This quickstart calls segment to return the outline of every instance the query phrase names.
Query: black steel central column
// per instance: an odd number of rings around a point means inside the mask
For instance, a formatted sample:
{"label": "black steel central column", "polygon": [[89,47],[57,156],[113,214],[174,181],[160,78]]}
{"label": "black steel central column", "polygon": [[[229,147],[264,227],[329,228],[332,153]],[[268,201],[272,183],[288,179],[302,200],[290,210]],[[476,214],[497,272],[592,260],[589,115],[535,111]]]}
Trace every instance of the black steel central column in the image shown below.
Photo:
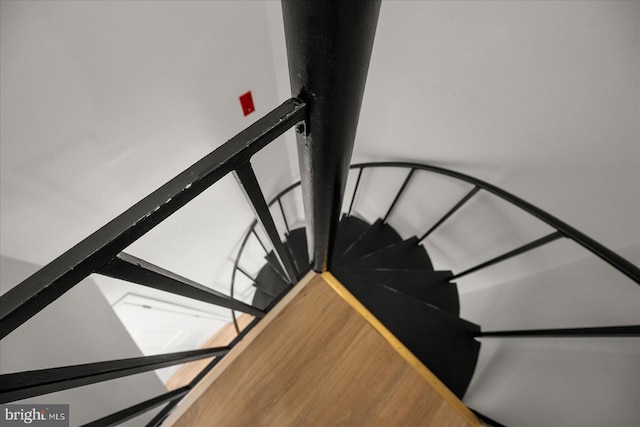
{"label": "black steel central column", "polygon": [[380,8],[380,1],[352,0],[283,0],[282,3],[290,78],[293,96],[302,99],[307,105],[306,128],[297,134],[298,153],[307,225],[307,234],[313,249],[314,270],[321,272],[329,268],[354,141]]}

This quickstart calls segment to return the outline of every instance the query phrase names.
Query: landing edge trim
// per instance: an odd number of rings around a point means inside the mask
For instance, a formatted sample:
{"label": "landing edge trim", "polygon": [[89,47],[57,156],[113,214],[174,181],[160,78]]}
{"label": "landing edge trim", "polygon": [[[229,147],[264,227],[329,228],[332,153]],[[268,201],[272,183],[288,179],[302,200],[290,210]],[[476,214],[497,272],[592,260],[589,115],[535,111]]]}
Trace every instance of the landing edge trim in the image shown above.
{"label": "landing edge trim", "polygon": [[320,274],[324,280],[336,293],[371,325],[394,349],[404,359],[472,426],[482,426],[484,425],[468,407],[452,392],[394,335],[352,294],[342,285],[338,279],[329,272],[324,272]]}

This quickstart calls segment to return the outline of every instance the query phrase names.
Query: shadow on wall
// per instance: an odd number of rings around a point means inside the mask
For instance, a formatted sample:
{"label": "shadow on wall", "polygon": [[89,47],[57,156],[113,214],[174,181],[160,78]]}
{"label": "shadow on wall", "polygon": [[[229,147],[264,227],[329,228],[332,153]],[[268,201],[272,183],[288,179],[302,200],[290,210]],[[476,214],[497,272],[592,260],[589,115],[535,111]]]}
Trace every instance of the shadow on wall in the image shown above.
{"label": "shadow on wall", "polygon": [[[640,407],[632,402],[640,393],[640,338],[484,338],[476,372],[464,399],[465,403],[507,425],[618,426],[640,425]],[[640,324],[640,290],[637,285],[596,258],[590,257],[522,279],[461,295],[462,317],[480,324],[485,331],[524,329],[625,325]],[[634,245],[618,252],[636,264],[640,257],[640,245]]]}

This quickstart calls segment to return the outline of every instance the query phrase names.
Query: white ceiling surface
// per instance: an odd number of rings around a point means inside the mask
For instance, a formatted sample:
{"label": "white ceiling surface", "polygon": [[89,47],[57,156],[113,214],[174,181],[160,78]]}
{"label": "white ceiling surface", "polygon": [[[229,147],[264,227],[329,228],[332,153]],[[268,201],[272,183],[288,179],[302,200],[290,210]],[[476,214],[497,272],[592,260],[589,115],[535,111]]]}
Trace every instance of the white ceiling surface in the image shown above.
{"label": "white ceiling surface", "polygon": [[[614,249],[640,242],[640,2],[451,2],[389,1],[382,4],[354,153],[354,160],[393,160],[422,161],[469,173],[523,197]],[[405,233],[422,233],[437,217],[425,219],[422,209],[403,210],[404,222],[416,224]],[[412,194],[401,203],[418,205],[417,199],[423,194],[423,208],[434,208],[430,195],[439,193],[436,188],[413,182]],[[389,202],[405,176],[401,175],[377,186],[370,191],[389,194]],[[492,242],[507,249],[544,235],[539,230],[514,242]],[[451,206],[468,190],[458,189],[440,209]],[[458,251],[464,260],[471,255],[459,246]],[[488,258],[486,252],[474,255],[480,262]],[[557,252],[573,251],[563,242]],[[456,247],[444,245],[454,259]],[[506,222],[497,215],[492,226]],[[460,236],[474,246],[472,235]],[[473,223],[466,226],[473,234]],[[503,233],[508,239],[515,233]]]}
{"label": "white ceiling surface", "polygon": [[[282,101],[277,94],[265,3],[251,2],[20,2],[2,1],[0,106],[1,174],[1,254],[44,265],[278,105]],[[229,278],[229,255],[254,216],[232,177],[228,177],[126,250],[131,253],[209,286],[226,289]],[[268,198],[291,181],[287,149],[280,140],[252,162]],[[97,280],[112,303],[128,292],[159,297],[159,293],[98,276]],[[238,96],[251,89],[257,111],[243,118]]]}

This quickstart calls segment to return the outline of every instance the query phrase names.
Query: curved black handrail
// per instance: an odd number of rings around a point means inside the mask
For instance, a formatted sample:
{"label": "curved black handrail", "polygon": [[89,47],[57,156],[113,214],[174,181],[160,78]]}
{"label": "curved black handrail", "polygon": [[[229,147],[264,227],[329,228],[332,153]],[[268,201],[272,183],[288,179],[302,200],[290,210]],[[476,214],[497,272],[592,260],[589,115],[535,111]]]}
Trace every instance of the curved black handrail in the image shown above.
{"label": "curved black handrail", "polygon": [[353,164],[350,169],[362,169],[377,167],[398,167],[424,170],[457,179],[469,183],[497,196],[530,214],[549,225],[568,238],[574,241],[615,268],[640,285],[640,269],[632,263],[563,221],[526,201],[500,188],[481,180],[468,175],[440,167],[424,164],[408,162],[389,162],[372,162]]}
{"label": "curved black handrail", "polygon": [[[494,185],[462,173],[436,166],[411,162],[389,161],[387,162],[369,162],[353,164],[349,169],[359,169],[355,190],[349,208],[349,215],[352,209],[356,191],[364,169],[382,167],[393,167],[410,169],[411,171],[422,170],[450,177],[474,185],[474,190],[469,194],[474,195],[480,188],[525,211],[555,229],[554,237],[559,234],[574,241],[640,285],[640,268],[583,233],[556,217],[520,198]],[[250,236],[254,231],[258,221],[254,221],[248,229],[241,242],[234,264],[231,281],[230,296],[234,297],[235,276],[245,247]],[[290,185],[272,198],[268,204],[269,207],[280,201],[282,197],[300,185],[300,180]],[[235,312],[232,309],[232,316],[237,330],[239,330],[235,316]],[[513,252],[519,253],[523,252],[522,248]],[[545,242],[553,239],[543,238]]]}

